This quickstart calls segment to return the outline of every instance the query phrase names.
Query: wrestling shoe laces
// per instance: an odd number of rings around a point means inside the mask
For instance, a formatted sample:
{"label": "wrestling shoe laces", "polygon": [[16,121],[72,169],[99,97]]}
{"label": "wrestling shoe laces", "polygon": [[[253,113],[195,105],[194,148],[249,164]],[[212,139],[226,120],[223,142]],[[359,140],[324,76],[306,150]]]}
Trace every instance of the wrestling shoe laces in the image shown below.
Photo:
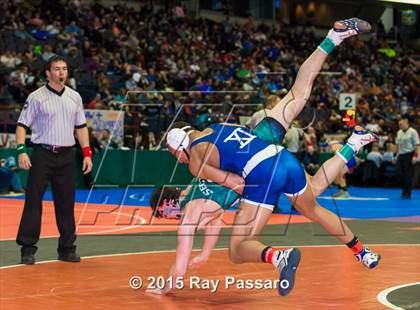
{"label": "wrestling shoe laces", "polygon": [[358,18],[352,18],[348,19],[342,20],[334,22],[334,31],[339,32],[345,32],[351,30],[355,30],[358,34],[362,34],[370,32],[372,28],[370,24],[366,21],[362,20]]}
{"label": "wrestling shoe laces", "polygon": [[357,18],[351,18],[335,22],[333,27],[328,33],[327,37],[331,39],[336,46],[340,45],[343,40],[349,37],[370,32],[372,26],[367,22]]}
{"label": "wrestling shoe laces", "polygon": [[364,146],[379,139],[377,135],[365,129],[360,126],[356,126],[352,134],[348,140],[347,139],[347,143],[354,151],[356,153]]}
{"label": "wrestling shoe laces", "polygon": [[360,262],[366,267],[370,269],[371,269],[375,268],[378,264],[381,258],[382,257],[378,254],[373,252],[367,247],[363,247],[363,249],[360,253],[356,254],[355,255],[356,259]]}

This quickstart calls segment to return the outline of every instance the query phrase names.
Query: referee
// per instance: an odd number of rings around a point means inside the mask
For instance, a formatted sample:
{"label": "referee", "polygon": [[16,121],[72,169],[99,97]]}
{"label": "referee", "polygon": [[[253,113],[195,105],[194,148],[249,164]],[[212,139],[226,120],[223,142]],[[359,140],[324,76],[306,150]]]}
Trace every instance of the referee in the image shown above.
{"label": "referee", "polygon": [[[48,83],[31,93],[28,97],[17,123],[16,135],[19,167],[23,169],[29,169],[29,175],[27,185],[25,202],[16,242],[21,246],[21,264],[35,264],[36,245],[40,236],[42,205],[42,197],[50,180],[55,210],[56,221],[60,234],[57,251],[59,260],[70,262],[80,262],[80,258],[76,253],[76,247],[74,243],[76,239],[75,228],[74,209],[75,179],[76,167],[72,147],[75,143],[74,130],[84,153],[83,166],[84,175],[92,170],[92,154],[89,144],[88,133],[82,100],[78,93],[65,85],[68,74],[67,63],[65,59],[59,56],[53,56],[47,61],[46,72]],[[32,132],[31,141],[34,145],[31,159],[27,154],[25,143],[26,132],[30,128]]]}
{"label": "referee", "polygon": [[415,129],[410,126],[409,121],[407,117],[403,117],[399,122],[399,127],[401,129],[397,132],[397,136],[396,141],[398,148],[398,154],[396,167],[396,171],[403,189],[401,197],[404,199],[410,199],[413,185],[413,171],[415,170],[415,166],[416,162],[420,159],[420,142],[419,135]]}

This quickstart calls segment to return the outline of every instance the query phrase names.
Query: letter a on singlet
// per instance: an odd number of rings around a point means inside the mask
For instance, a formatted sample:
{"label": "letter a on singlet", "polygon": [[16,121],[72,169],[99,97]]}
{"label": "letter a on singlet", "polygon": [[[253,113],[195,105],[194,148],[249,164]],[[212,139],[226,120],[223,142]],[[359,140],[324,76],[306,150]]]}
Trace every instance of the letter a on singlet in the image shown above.
{"label": "letter a on singlet", "polygon": [[224,141],[224,143],[228,142],[229,141],[235,141],[239,142],[240,145],[240,149],[244,148],[247,145],[255,138],[257,137],[245,131],[240,128],[236,128]]}

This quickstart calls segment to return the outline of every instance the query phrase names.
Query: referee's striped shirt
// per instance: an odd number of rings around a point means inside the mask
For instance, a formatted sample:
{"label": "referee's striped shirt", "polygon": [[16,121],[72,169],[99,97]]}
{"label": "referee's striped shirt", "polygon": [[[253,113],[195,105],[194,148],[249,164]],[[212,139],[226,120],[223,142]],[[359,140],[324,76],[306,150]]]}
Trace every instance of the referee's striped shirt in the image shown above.
{"label": "referee's striped shirt", "polygon": [[66,86],[59,93],[48,85],[46,85],[29,94],[19,118],[17,125],[32,130],[31,142],[35,144],[46,144],[56,146],[72,146],[75,144],[74,133],[74,129],[86,127],[86,120],[81,96],[76,91]]}

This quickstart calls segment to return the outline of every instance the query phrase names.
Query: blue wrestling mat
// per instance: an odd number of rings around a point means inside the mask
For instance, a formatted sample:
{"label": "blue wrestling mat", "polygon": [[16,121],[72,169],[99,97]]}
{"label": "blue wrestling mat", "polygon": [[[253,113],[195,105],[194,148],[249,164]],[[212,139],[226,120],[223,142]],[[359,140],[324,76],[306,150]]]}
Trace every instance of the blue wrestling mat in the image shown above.
{"label": "blue wrestling mat", "polygon": [[[323,195],[318,198],[318,203],[342,217],[364,219],[373,219],[395,217],[420,216],[420,190],[413,191],[411,199],[400,199],[401,189],[367,188],[361,188],[351,187],[349,190],[350,198],[338,199],[331,197],[337,191],[334,189],[327,189]],[[76,195],[76,201],[79,203],[86,203],[122,205],[148,207],[150,195],[153,189],[149,187],[129,187],[129,189],[110,187],[91,190],[77,190]],[[284,214],[289,214],[291,212],[291,205],[283,195],[279,202],[279,206]],[[52,198],[51,192],[47,191],[43,199],[51,202]],[[15,196],[0,196],[4,198],[24,199],[23,195]]]}

